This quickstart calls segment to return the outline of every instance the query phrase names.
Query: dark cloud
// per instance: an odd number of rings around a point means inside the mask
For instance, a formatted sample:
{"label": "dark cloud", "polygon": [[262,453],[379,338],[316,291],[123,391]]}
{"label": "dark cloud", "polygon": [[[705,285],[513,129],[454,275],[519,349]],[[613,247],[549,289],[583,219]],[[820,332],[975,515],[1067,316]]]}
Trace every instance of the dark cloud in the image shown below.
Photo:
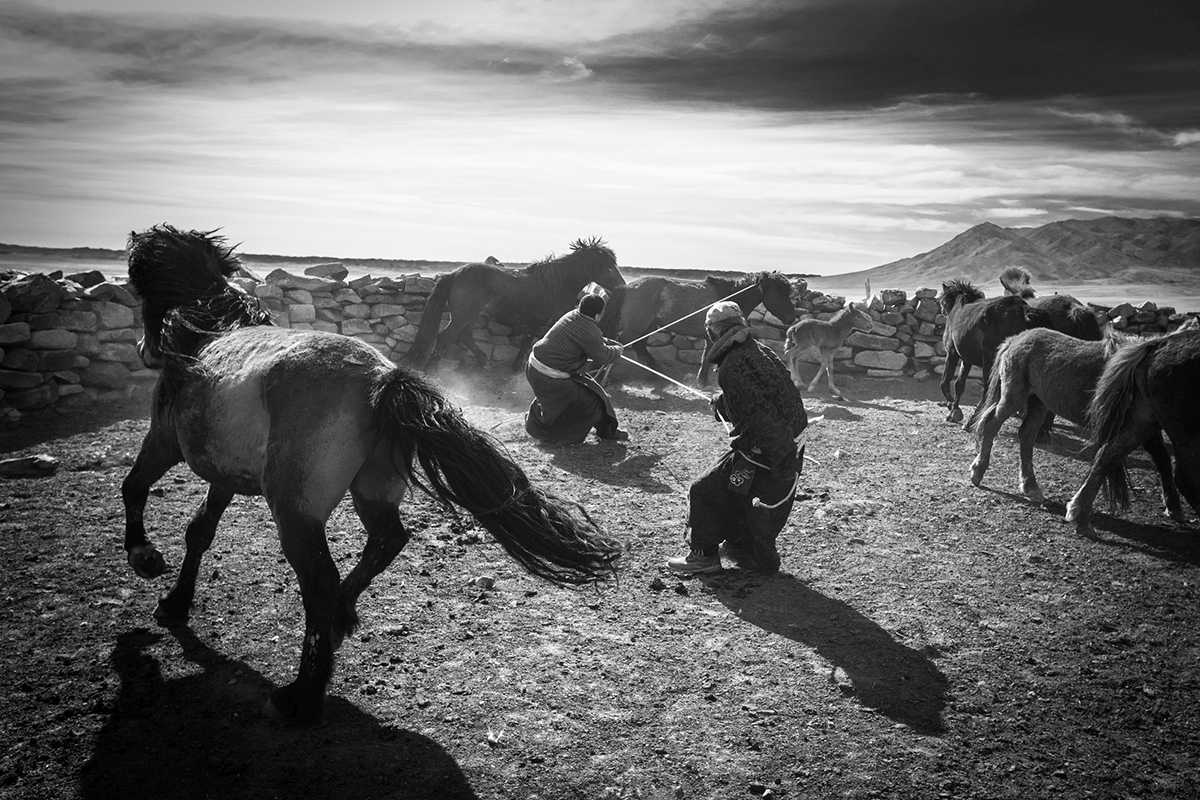
{"label": "dark cloud", "polygon": [[71,52],[103,57],[96,65],[97,77],[122,83],[167,87],[212,83],[280,81],[314,73],[375,72],[412,66],[513,75],[537,75],[561,72],[564,55],[560,52],[496,44],[444,45],[416,41],[401,34],[346,27],[338,28],[310,23],[200,17],[138,16],[94,13],[61,13],[23,4],[0,6],[0,34]]}
{"label": "dark cloud", "polygon": [[[1155,126],[1178,127],[1200,125],[1200,54],[1195,33],[1197,15],[1193,2],[1108,3],[1073,0],[819,0],[806,3],[781,2],[721,13],[668,30],[627,35],[607,40],[584,58],[599,80],[630,86],[658,99],[725,103],[781,110],[863,109],[885,107],[907,98],[935,95],[970,96],[985,100],[1032,101],[1068,96],[1119,103]],[[1156,102],[1138,102],[1151,93]]]}

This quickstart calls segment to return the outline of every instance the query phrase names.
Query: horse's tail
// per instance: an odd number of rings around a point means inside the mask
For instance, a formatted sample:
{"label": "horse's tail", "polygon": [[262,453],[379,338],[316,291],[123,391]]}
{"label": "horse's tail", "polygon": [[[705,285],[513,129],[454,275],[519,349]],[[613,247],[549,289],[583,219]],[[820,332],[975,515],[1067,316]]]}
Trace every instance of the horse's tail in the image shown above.
{"label": "horse's tail", "polygon": [[[1160,339],[1140,343],[1123,347],[1110,357],[1098,382],[1088,410],[1088,421],[1091,434],[1088,449],[1094,453],[1095,449],[1119,435],[1126,425],[1136,401],[1136,378],[1139,367],[1161,343]],[[1127,508],[1129,504],[1129,491],[1125,460],[1121,459],[1105,474],[1105,491],[1111,501]]]}
{"label": "horse's tail", "polygon": [[404,361],[413,366],[423,366],[432,353],[443,312],[446,306],[457,272],[452,272],[439,277],[431,294],[425,304],[417,334]]}
{"label": "horse's tail", "polygon": [[1014,337],[1008,337],[998,348],[983,396],[964,425],[965,430],[976,434],[977,438],[982,435],[978,427],[984,416],[995,408],[1000,400],[1006,376],[1012,367],[1009,355],[1010,344]]}
{"label": "horse's tail", "polygon": [[[471,425],[434,387],[408,371],[396,367],[379,381],[371,395],[378,427],[394,446],[394,458],[404,475],[439,500],[459,506],[469,512],[513,558],[532,573],[557,584],[584,584],[612,577],[622,550],[617,542],[604,534],[581,506],[563,501],[533,486],[528,477],[495,440]],[[411,468],[415,459],[428,482],[421,481]]]}

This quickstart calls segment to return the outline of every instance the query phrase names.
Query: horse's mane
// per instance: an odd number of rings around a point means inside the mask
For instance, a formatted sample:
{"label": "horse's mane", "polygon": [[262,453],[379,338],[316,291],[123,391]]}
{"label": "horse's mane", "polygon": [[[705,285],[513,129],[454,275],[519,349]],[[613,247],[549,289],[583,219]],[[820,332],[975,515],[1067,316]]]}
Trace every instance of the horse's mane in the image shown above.
{"label": "horse's mane", "polygon": [[141,233],[131,232],[128,245],[130,283],[142,298],[145,326],[159,333],[159,350],[168,362],[191,362],[200,348],[213,338],[241,327],[272,324],[271,315],[259,299],[229,284],[227,278],[240,269],[240,261],[234,254],[235,245],[229,245],[215,231],[181,231],[164,223]]}
{"label": "horse's mane", "polygon": [[777,281],[788,285],[790,291],[790,283],[785,276],[777,271],[763,271],[756,273],[749,273],[739,280],[718,276],[705,276],[704,283],[715,292],[726,294],[766,281]]}
{"label": "horse's mane", "polygon": [[141,233],[131,231],[127,246],[130,283],[143,300],[165,309],[192,302],[198,298],[220,294],[228,289],[226,277],[234,274],[240,267],[240,262],[233,252],[237,245],[227,245],[224,237],[217,235],[217,229],[206,231],[181,231],[164,222]]}
{"label": "horse's mane", "polygon": [[557,294],[561,288],[577,282],[580,277],[594,275],[597,258],[616,268],[616,257],[614,252],[600,237],[579,238],[569,245],[570,252],[556,258],[553,253],[538,261],[532,263],[522,271],[546,286],[552,294]]}
{"label": "horse's mane", "polygon": [[1010,266],[1000,274],[999,279],[1008,294],[1028,299],[1036,296],[1031,284],[1032,277],[1028,271],[1018,266]]}
{"label": "horse's mane", "polygon": [[960,300],[965,304],[985,298],[984,292],[965,279],[955,279],[943,283],[942,308],[947,310],[955,305],[956,301]]}

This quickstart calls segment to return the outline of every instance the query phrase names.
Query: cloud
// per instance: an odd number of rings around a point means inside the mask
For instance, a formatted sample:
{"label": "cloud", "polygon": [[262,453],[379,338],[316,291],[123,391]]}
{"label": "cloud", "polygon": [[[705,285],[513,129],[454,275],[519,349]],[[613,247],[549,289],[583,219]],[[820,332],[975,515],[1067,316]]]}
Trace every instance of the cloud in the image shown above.
{"label": "cloud", "polygon": [[1188,131],[1182,131],[1176,134],[1173,139],[1173,144],[1178,147],[1184,147],[1200,143],[1200,130],[1190,130]]}
{"label": "cloud", "polygon": [[1179,2],[1175,15],[1165,8],[1133,10],[1125,5],[1066,0],[1050,3],[974,0],[969,3],[947,3],[942,0],[819,0],[803,3],[781,1],[715,13],[665,29],[613,37],[583,55],[600,78],[661,99],[741,105],[783,110],[854,109],[887,107],[904,98],[934,95],[978,96],[991,100],[1027,101],[1069,96],[1107,100],[1134,99],[1149,88],[1171,101],[1160,112],[1165,115],[1196,118],[1200,89],[1196,76],[1200,58],[1190,29],[1178,21],[1192,17]]}

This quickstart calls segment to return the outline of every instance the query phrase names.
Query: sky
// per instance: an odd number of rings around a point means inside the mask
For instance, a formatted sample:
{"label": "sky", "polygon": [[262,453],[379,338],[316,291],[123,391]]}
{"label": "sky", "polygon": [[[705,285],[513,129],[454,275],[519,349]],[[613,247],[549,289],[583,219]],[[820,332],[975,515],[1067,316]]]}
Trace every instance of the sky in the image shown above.
{"label": "sky", "polygon": [[1193,4],[1002,0],[341,0],[215,0],[184,4],[161,0],[0,2],[0,241],[27,245],[122,248],[128,233],[164,221],[181,228],[220,229],[245,252],[356,258],[528,261],[564,251],[576,237],[602,236],[625,266],[707,269],[768,269],[828,275],[863,269],[924,252],[984,220],[1010,227],[1108,215],[1200,217],[1200,43]]}

